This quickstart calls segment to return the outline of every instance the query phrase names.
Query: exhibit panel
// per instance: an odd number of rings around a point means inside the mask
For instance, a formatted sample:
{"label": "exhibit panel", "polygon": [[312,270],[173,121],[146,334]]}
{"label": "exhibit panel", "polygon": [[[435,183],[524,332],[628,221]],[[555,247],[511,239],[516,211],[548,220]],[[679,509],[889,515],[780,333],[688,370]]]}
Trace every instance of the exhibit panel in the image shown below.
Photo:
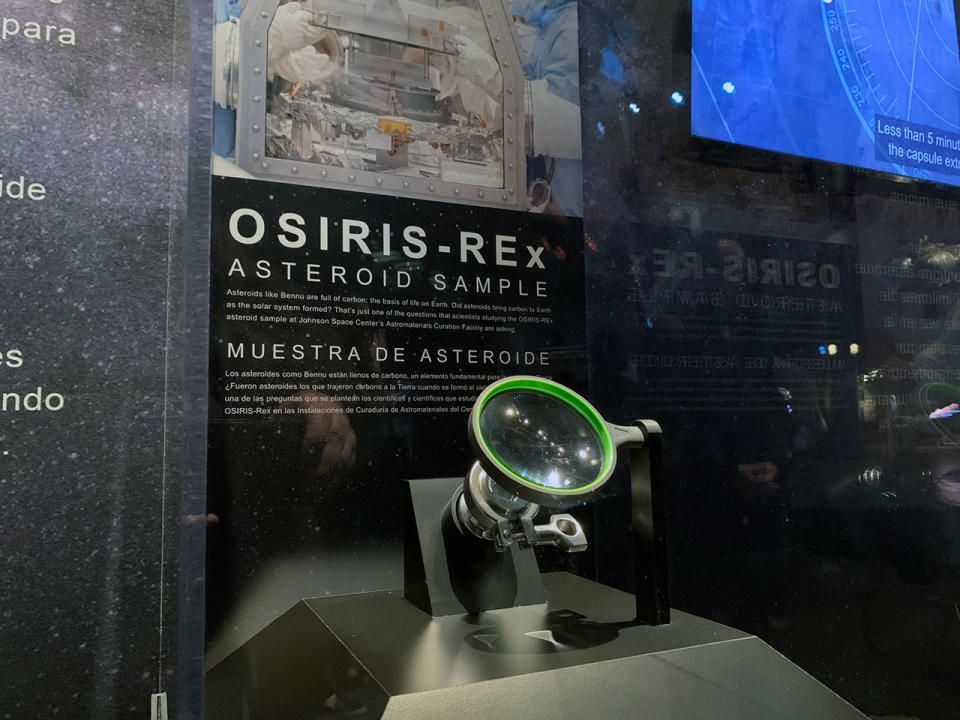
{"label": "exhibit panel", "polygon": [[209,166],[210,60],[208,11],[205,2],[106,3],[83,0],[0,1],[0,448],[0,714],[5,718],[201,718],[202,639],[207,307],[208,179],[196,168]]}
{"label": "exhibit panel", "polygon": [[[587,382],[584,294],[580,127],[576,4],[464,2],[276,3],[216,4],[212,186],[210,396],[208,510],[218,518],[208,535],[207,594],[207,664],[212,667],[303,597],[396,588],[403,582],[403,521],[407,479],[456,474],[470,450],[464,424],[477,393],[495,379],[516,374],[546,375],[584,390]],[[593,558],[588,551],[566,563],[586,570]]]}
{"label": "exhibit panel", "polygon": [[960,138],[960,33],[956,0],[220,0],[121,5],[90,0],[0,0],[2,283],[0,321],[0,558],[0,715],[25,717],[280,718],[662,717],[960,719]]}
{"label": "exhibit panel", "polygon": [[[526,698],[519,708],[580,718],[604,696],[610,716],[759,717],[957,717],[960,649],[958,515],[953,476],[956,354],[953,349],[958,205],[953,125],[960,98],[955,7],[935,0],[858,6],[849,0],[781,7],[640,0],[632,3],[261,3],[243,8],[225,2],[217,31],[211,328],[210,498],[220,524],[211,530],[208,575],[207,687],[209,717],[272,716],[467,717]],[[527,395],[530,382],[571,387],[572,394]],[[522,83],[528,96],[523,123],[509,91]],[[576,149],[558,141],[569,135],[571,103],[577,113]],[[636,441],[614,460],[619,431]]]}

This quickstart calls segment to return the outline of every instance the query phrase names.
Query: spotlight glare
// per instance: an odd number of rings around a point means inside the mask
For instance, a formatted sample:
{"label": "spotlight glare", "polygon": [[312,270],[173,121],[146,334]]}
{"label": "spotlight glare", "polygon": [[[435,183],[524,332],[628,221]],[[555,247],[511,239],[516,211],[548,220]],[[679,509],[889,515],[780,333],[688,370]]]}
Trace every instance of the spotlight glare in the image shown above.
{"label": "spotlight glare", "polygon": [[685,98],[683,94],[678,91],[674,91],[670,96],[672,101],[677,105],[681,105],[685,102]]}

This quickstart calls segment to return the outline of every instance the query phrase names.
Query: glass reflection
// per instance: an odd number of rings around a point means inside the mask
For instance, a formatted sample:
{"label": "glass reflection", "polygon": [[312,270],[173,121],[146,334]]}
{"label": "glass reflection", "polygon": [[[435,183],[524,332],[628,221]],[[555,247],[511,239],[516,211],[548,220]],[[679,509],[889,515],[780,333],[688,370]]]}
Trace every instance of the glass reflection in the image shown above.
{"label": "glass reflection", "polygon": [[565,402],[550,395],[528,390],[516,390],[499,393],[489,400],[481,410],[479,420],[481,436],[492,451],[503,463],[529,481],[543,487],[574,490],[585,487],[597,478],[602,466],[601,437],[586,417]]}
{"label": "glass reflection", "polygon": [[523,510],[528,506],[528,502],[504,488],[484,473],[482,486],[485,498],[493,507],[501,511],[508,516],[513,516]]}

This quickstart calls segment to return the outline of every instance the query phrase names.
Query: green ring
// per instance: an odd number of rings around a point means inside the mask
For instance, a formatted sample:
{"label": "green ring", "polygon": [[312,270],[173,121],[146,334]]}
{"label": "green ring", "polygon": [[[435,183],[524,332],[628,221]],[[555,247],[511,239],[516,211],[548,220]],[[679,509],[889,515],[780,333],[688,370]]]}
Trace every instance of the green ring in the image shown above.
{"label": "green ring", "polygon": [[[604,482],[611,472],[615,462],[613,442],[606,424],[601,416],[583,397],[564,386],[543,378],[523,376],[515,376],[493,383],[484,390],[476,401],[474,417],[474,436],[488,456],[498,465],[502,472],[515,481],[534,489],[561,495],[578,495],[586,493]],[[583,487],[567,489],[555,488],[534,483],[513,471],[487,443],[480,432],[479,419],[484,406],[495,395],[514,389],[534,390],[544,393],[570,405],[580,413],[600,436],[604,460],[595,480]]]}

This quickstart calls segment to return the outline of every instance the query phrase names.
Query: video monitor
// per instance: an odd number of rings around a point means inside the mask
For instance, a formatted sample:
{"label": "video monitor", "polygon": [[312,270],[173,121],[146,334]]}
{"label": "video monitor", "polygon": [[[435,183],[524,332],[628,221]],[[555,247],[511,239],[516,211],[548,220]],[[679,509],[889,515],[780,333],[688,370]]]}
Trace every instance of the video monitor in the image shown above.
{"label": "video monitor", "polygon": [[809,0],[782,2],[763,0],[693,0],[691,119],[692,134],[712,139],[894,173],[906,176],[960,185],[960,62],[955,0]]}

